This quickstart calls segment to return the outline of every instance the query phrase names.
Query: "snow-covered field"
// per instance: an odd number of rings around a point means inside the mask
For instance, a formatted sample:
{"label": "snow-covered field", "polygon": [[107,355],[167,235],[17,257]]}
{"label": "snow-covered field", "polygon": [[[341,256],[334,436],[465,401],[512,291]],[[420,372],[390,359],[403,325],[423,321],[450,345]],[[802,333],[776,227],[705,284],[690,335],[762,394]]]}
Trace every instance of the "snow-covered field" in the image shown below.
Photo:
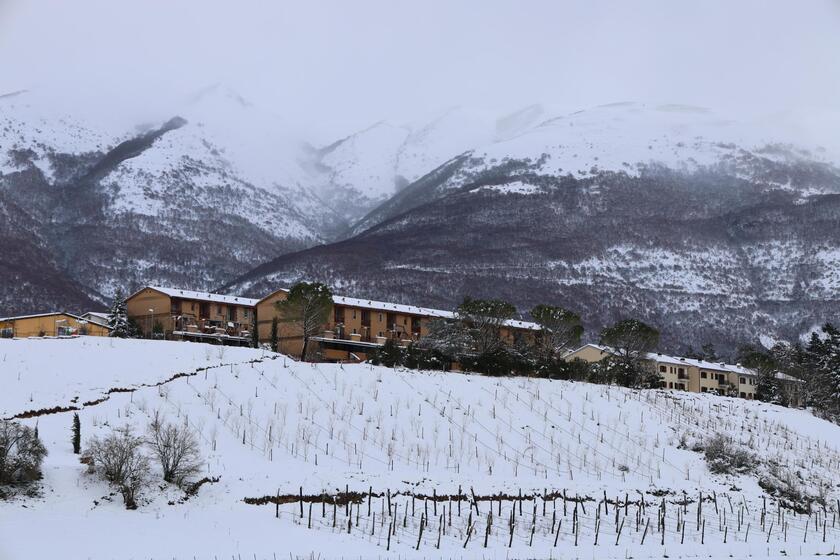
{"label": "snow-covered field", "polygon": [[[624,389],[570,382],[404,371],[365,365],[300,364],[286,357],[257,350],[184,343],[81,338],[64,340],[0,340],[0,417],[27,416],[19,421],[35,426],[48,449],[40,497],[0,502],[0,558],[172,558],[403,557],[551,557],[591,558],[811,556],[833,552],[840,538],[837,514],[840,428],[800,411],[715,396]],[[70,446],[71,411],[32,416],[33,411],[57,408],[80,409],[82,440],[128,424],[143,432],[156,411],[198,431],[205,463],[203,476],[220,478],[190,499],[158,478],[142,494],[138,511],[125,511],[120,496],[80,463]],[[728,435],[762,457],[756,473],[739,476],[711,475],[702,454],[690,448],[718,431]],[[765,497],[756,479],[772,471],[826,501],[810,515],[779,508],[775,498]],[[374,494],[348,506],[301,503],[250,505],[244,499],[300,493],[310,496],[349,491]],[[439,497],[438,503],[409,495]],[[491,499],[502,493],[515,499]]]}

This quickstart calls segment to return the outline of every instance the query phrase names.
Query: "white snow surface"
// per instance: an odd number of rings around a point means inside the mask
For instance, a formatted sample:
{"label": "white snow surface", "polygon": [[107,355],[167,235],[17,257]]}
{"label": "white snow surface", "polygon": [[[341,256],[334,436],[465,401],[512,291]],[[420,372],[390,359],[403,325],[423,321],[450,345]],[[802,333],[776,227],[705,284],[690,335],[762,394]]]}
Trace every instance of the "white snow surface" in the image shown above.
{"label": "white snow surface", "polygon": [[[840,540],[840,530],[834,522],[840,429],[803,411],[708,395],[627,389],[578,383],[520,378],[492,378],[452,373],[404,371],[366,365],[303,364],[267,351],[196,344],[82,337],[64,340],[0,340],[0,417],[55,407],[78,407],[84,448],[89,438],[126,425],[143,432],[156,410],[171,421],[188,424],[199,434],[204,461],[201,476],[220,476],[191,499],[159,478],[142,493],[139,510],[125,511],[119,496],[72,454],[70,443],[71,410],[19,420],[37,428],[48,450],[39,497],[18,496],[0,503],[0,558],[233,558],[340,557],[461,558],[557,557],[584,558],[813,557],[833,551]],[[753,475],[711,475],[701,453],[689,450],[694,441],[720,431],[791,473],[804,490],[824,489],[829,513],[808,516],[785,511],[781,531],[775,499],[767,496],[767,520],[762,528],[763,495]],[[353,506],[350,525],[344,507],[336,508],[336,528],[331,507],[314,506],[311,519],[296,501],[279,506],[245,504],[245,497],[330,493],[346,487],[359,492],[391,490],[397,520],[387,553],[388,516],[385,496]],[[456,502],[427,503],[396,495],[400,491],[454,495],[460,484],[467,496],[524,492],[521,515],[517,506],[512,542],[509,536],[510,501],[492,502],[494,518],[486,549],[483,544],[490,502],[462,502],[459,516]],[[572,502],[564,515],[563,499],[529,498],[546,490],[594,498],[579,511],[578,545],[572,530]],[[657,525],[658,491],[667,491],[664,542]],[[703,528],[696,523],[697,501],[680,508],[683,493],[694,500],[703,492]],[[611,500],[631,498],[626,509],[598,505],[604,494]],[[644,495],[647,508],[636,524],[638,498]],[[419,523],[428,506],[429,517],[418,546]],[[595,544],[595,514],[600,511],[599,544]],[[446,531],[436,548],[443,511]],[[724,516],[729,543],[723,545]],[[467,543],[467,522],[475,528]],[[552,516],[560,522],[552,532]]]}

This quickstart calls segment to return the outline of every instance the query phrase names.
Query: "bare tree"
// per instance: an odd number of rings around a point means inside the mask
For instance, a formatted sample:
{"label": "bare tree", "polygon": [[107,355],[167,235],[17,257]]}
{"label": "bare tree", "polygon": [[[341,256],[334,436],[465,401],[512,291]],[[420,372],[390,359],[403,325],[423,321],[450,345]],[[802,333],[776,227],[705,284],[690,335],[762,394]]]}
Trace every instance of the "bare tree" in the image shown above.
{"label": "bare tree", "polygon": [[137,509],[136,499],[141,489],[147,485],[150,471],[148,459],[142,452],[144,442],[143,438],[134,435],[129,426],[115,430],[103,439],[95,437],[90,440],[88,452],[95,465],[102,469],[104,477],[118,488],[123,497],[126,509]]}
{"label": "bare tree", "polygon": [[311,352],[309,341],[311,337],[316,335],[323,329],[333,305],[333,298],[329,287],[320,283],[299,282],[290,289],[285,300],[278,301],[275,305],[280,314],[279,321],[285,323],[293,323],[299,325],[302,331],[303,345],[300,359],[308,359]]}
{"label": "bare tree", "polygon": [[179,425],[169,423],[162,419],[156,412],[149,428],[150,439],[149,443],[161,466],[164,480],[182,487],[187,479],[199,473],[201,468],[201,462],[200,447],[196,435],[186,423]]}

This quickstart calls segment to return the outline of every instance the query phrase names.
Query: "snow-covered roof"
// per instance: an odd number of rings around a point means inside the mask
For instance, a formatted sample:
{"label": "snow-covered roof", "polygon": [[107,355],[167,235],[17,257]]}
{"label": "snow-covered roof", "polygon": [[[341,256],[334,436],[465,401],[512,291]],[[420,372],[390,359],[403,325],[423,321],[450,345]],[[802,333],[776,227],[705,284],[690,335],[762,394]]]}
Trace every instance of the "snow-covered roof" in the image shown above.
{"label": "snow-covered roof", "polygon": [[[152,289],[160,292],[172,297],[217,303],[246,306],[254,307],[259,300],[238,296],[218,294],[180,289],[155,286],[148,286],[142,289]],[[139,290],[134,295],[143,290]]]}
{"label": "snow-covered roof", "polygon": [[[335,304],[369,309],[388,312],[417,315],[436,318],[451,319],[455,318],[455,313],[451,311],[385,302],[366,299],[348,297],[344,296],[333,296],[333,300]],[[507,320],[504,324],[509,327],[522,329],[535,330],[539,330],[542,328],[536,323],[518,320]]]}
{"label": "snow-covered roof", "polygon": [[35,314],[24,315],[5,317],[1,317],[0,321],[9,321],[42,317],[45,317],[59,315],[65,315],[73,318],[79,320],[84,320],[82,317],[69,313],[61,311],[54,312],[50,312]]}
{"label": "snow-covered roof", "polygon": [[108,313],[100,312],[87,312],[82,315],[83,318],[95,323],[105,326],[107,326],[109,317]]}
{"label": "snow-covered roof", "polygon": [[[650,352],[644,355],[644,359],[652,361],[677,365],[688,365],[697,367],[701,369],[705,369],[728,372],[745,375],[755,375],[754,370],[738,365],[728,364],[721,362],[714,362],[698,359],[687,358],[659,353]],[[584,345],[579,348],[566,353],[567,356],[587,347],[591,347],[607,354],[615,354],[617,350],[608,346],[589,343]]]}
{"label": "snow-covered roof", "polygon": [[754,370],[738,365],[729,364],[722,362],[713,362],[699,359],[695,359],[669,355],[658,353],[648,353],[645,358],[654,361],[679,365],[683,364],[697,367],[701,369],[711,369],[745,375],[755,375]]}

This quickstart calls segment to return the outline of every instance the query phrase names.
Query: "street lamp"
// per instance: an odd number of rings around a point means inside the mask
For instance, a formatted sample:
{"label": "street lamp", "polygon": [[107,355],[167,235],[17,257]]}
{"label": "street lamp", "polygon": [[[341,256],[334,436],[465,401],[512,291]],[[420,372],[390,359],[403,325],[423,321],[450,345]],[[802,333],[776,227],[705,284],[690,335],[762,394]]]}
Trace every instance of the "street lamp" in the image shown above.
{"label": "street lamp", "polygon": [[149,339],[152,339],[153,329],[152,321],[153,317],[154,311],[153,307],[148,309],[149,315],[148,329],[149,335]]}

